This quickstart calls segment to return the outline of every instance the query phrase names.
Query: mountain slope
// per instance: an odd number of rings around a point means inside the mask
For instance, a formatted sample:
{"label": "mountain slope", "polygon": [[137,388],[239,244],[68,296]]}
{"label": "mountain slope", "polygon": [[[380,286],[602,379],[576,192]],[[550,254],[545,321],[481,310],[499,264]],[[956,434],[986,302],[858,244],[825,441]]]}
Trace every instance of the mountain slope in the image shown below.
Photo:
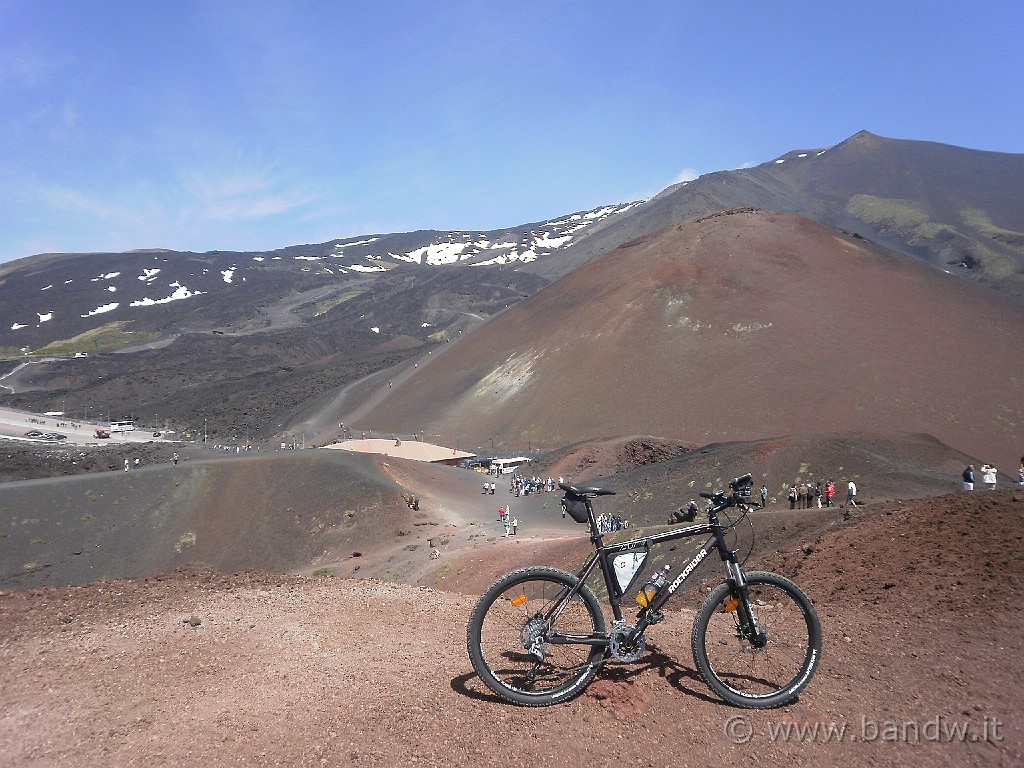
{"label": "mountain slope", "polygon": [[651,200],[595,228],[588,237],[570,245],[559,259],[528,266],[551,280],[630,239],[718,210],[747,206],[803,215],[828,226],[858,233],[883,246],[1022,297],[1024,291],[1024,155],[981,151],[928,142],[884,138],[862,131],[834,147],[793,151],[752,168],[717,172],[670,187]]}
{"label": "mountain slope", "polygon": [[[33,350],[78,337],[78,349],[93,348],[80,334],[115,325],[102,347],[128,343],[127,331],[145,337],[192,331],[263,331],[274,324],[268,314],[295,296],[303,296],[309,310],[306,317],[366,292],[381,277],[396,272],[422,280],[433,270],[457,265],[480,268],[470,273],[475,281],[488,282],[491,268],[526,263],[549,257],[556,250],[581,237],[597,223],[631,208],[635,203],[612,205],[495,231],[428,231],[368,235],[256,253],[230,252],[185,253],[156,249],[120,253],[44,254],[0,266],[0,356],[26,348]],[[532,285],[545,282],[532,277]]]}
{"label": "mountain slope", "polygon": [[459,446],[555,447],[583,439],[620,434],[651,434],[695,444],[797,433],[857,430],[926,432],[973,455],[1015,467],[1024,398],[1024,310],[1014,298],[984,289],[796,216],[747,209],[705,217],[635,240],[571,273],[437,354],[352,428],[388,431],[427,431]]}
{"label": "mountain slope", "polygon": [[[321,431],[344,419],[318,416],[355,381],[388,368],[465,333],[559,277],[625,243],[691,219],[744,205],[797,214],[888,247],[901,256],[886,262],[895,265],[908,255],[1015,297],[1017,314],[1024,291],[1024,156],[984,152],[930,143],[886,139],[862,132],[832,148],[792,152],[754,168],[710,174],[672,187],[643,205],[611,206],[495,232],[421,232],[363,236],[263,253],[184,254],[161,251],[35,257],[0,267],[0,384],[4,403],[41,411],[66,410],[76,416],[115,409],[185,429],[207,423],[219,439],[272,436],[291,428]],[[759,279],[774,290],[800,293],[796,306],[807,306],[830,289],[832,266],[774,274],[769,270]],[[552,437],[542,427],[509,420],[491,425],[484,435],[526,446]],[[617,422],[601,427],[602,414],[587,421],[585,434],[556,429],[555,437],[573,443],[589,434],[633,434],[639,427]],[[934,295],[916,296],[908,283],[898,301],[923,308],[921,318],[903,312],[898,322],[909,327],[935,310]],[[465,365],[434,384],[438,394],[473,383],[493,367],[475,372]],[[1008,412],[987,427],[965,417],[971,427],[1002,435],[1019,423],[1011,396]],[[25,357],[20,349],[44,346],[57,362],[33,365],[6,376]],[[827,353],[818,337],[803,339],[802,369]],[[780,431],[799,430],[804,414],[769,420]],[[487,354],[517,339],[517,328],[487,341]],[[983,327],[964,324],[954,330],[963,338],[990,336]],[[828,305],[816,314],[843,328],[848,322]],[[404,431],[425,431],[418,414],[409,414]],[[801,324],[773,343],[788,344],[805,332]],[[873,396],[868,393],[851,407],[873,413]],[[712,325],[726,321],[707,306],[701,321]],[[501,376],[516,378],[517,358],[508,350],[509,368]],[[837,416],[850,404],[826,398]],[[678,348],[667,354],[654,347],[654,360],[672,359]],[[639,350],[648,341],[640,333],[629,342]],[[863,276],[851,272],[847,284],[855,285]],[[436,434],[452,434],[449,424],[441,424]],[[89,360],[65,358],[88,351]],[[102,355],[113,348],[132,355]],[[958,417],[943,411],[948,427]],[[913,430],[929,419],[913,418]]]}

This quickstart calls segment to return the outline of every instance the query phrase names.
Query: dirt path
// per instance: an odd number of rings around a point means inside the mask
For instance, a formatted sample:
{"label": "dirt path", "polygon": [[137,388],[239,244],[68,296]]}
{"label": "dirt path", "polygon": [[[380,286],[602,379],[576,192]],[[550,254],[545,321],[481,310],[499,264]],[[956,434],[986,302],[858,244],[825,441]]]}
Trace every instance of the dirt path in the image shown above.
{"label": "dirt path", "polygon": [[[541,493],[517,498],[508,492],[508,480],[497,480],[498,490],[492,495],[481,492],[486,475],[463,469],[383,457],[380,461],[386,475],[419,498],[419,512],[410,514],[411,523],[388,543],[363,553],[359,559],[321,560],[300,572],[308,575],[325,568],[340,576],[397,580],[412,584],[478,593],[502,572],[533,562],[550,545],[566,545],[575,550],[588,546],[586,528],[560,515],[559,493]],[[507,505],[519,524],[516,535],[506,537],[504,525],[498,520],[498,507]],[[431,559],[430,550],[437,550],[437,559]]]}
{"label": "dirt path", "polygon": [[289,432],[304,431],[310,436],[310,442],[324,443],[334,439],[338,433],[338,425],[343,424],[354,433],[372,428],[372,425],[360,425],[360,420],[386,400],[396,386],[400,385],[416,373],[421,365],[434,364],[451,348],[452,344],[445,344],[426,353],[398,364],[382,371],[378,371],[351,383],[340,389],[328,403],[315,414],[303,421],[290,427]]}

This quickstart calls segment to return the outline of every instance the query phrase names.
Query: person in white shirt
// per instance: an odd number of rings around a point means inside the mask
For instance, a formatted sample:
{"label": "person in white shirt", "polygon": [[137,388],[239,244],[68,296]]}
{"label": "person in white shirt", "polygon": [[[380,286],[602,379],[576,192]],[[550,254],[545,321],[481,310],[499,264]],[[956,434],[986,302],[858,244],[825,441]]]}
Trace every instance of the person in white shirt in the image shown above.
{"label": "person in white shirt", "polygon": [[997,480],[996,481],[997,469],[987,463],[982,466],[980,470],[982,474],[983,481],[988,489],[995,489]]}

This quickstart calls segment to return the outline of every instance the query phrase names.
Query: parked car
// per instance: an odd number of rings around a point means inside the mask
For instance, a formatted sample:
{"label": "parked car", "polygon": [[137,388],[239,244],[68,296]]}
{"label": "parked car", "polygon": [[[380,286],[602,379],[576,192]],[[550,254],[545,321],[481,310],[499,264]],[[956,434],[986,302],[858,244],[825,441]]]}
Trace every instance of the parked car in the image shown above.
{"label": "parked car", "polygon": [[25,431],[24,436],[28,437],[35,438],[43,437],[44,433],[39,430],[30,430],[26,432]]}
{"label": "parked car", "polygon": [[43,438],[47,440],[59,441],[67,439],[67,436],[63,434],[54,432],[47,432],[42,435]]}
{"label": "parked car", "polygon": [[95,429],[95,437],[99,439],[105,439],[110,438],[111,434],[109,429]]}

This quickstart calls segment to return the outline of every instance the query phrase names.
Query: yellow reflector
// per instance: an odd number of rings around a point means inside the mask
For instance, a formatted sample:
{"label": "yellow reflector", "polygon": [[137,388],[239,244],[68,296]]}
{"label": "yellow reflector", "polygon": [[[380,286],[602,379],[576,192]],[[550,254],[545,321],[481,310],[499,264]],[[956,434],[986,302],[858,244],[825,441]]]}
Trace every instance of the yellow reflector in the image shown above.
{"label": "yellow reflector", "polygon": [[526,595],[519,595],[511,600],[511,604],[517,607],[522,605],[526,603],[528,599]]}
{"label": "yellow reflector", "polygon": [[656,590],[644,588],[639,592],[635,599],[637,603],[643,607],[648,607],[656,594]]}
{"label": "yellow reflector", "polygon": [[727,602],[724,607],[724,610],[728,612],[736,611],[739,606],[740,602],[739,598],[734,598]]}

